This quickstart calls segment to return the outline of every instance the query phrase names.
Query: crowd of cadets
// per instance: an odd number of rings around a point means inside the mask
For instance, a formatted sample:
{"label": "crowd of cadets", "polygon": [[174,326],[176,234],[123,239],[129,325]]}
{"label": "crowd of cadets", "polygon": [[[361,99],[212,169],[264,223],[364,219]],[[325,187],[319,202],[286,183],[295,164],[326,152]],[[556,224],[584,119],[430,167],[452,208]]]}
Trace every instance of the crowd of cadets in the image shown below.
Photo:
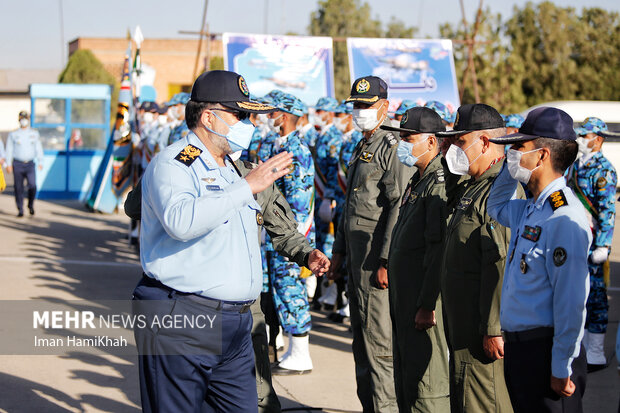
{"label": "crowd of cadets", "polygon": [[[274,90],[254,100],[277,107],[278,111],[268,114],[252,114],[251,119],[256,128],[248,149],[231,156],[252,163],[264,162],[283,150],[293,154],[292,173],[279,180],[278,187],[290,205],[298,223],[298,229],[310,243],[330,257],[338,224],[341,220],[347,189],[348,169],[355,151],[363,137],[362,131],[352,118],[353,103],[328,97],[320,98],[311,109],[295,96],[278,90]],[[263,295],[273,307],[266,311],[271,358],[276,364],[273,374],[304,374],[313,370],[308,345],[308,333],[311,328],[310,308],[333,310],[329,318],[339,323],[350,316],[344,278],[318,281],[308,270],[279,255],[272,247],[268,236],[263,236],[262,255],[264,276]],[[608,258],[611,246],[615,214],[616,171],[601,151],[607,127],[600,119],[592,117],[585,120],[576,131],[580,157],[566,173],[566,180],[586,209],[593,237],[588,264],[590,275],[590,285],[584,341],[590,370],[606,366],[603,344],[607,325],[607,302],[606,285],[609,273]],[[180,93],[161,106],[153,102],[144,102],[139,111],[141,165],[143,170],[160,150],[190,133],[184,119],[189,93]],[[431,109],[440,117],[446,131],[450,131],[456,119],[457,109],[437,101],[419,102],[404,99],[392,115],[390,122],[396,129],[407,122],[405,114],[410,109],[421,106]],[[517,132],[524,121],[523,116],[512,114],[502,117],[508,134]],[[288,350],[278,357],[277,351],[283,349],[282,330],[289,338]],[[445,154],[450,139],[440,139],[437,147]],[[441,368],[449,362],[443,358],[431,361]],[[446,345],[444,333],[440,331],[434,339]],[[396,360],[409,363],[401,353]],[[444,170],[439,162],[433,169]],[[398,324],[398,317],[392,314],[394,322]],[[437,325],[443,329],[443,324],[437,320]],[[437,171],[436,179],[443,179]],[[408,205],[404,198],[402,205]]]}

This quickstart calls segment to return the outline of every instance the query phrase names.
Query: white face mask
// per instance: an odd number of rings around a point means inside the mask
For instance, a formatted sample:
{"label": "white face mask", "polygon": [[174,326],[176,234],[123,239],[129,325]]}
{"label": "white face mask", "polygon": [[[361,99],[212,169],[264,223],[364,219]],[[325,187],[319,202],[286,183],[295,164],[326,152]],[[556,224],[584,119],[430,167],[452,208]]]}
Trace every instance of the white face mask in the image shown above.
{"label": "white face mask", "polygon": [[29,124],[29,120],[25,118],[21,118],[20,120],[19,118],[19,123],[22,128],[24,128],[28,126]]}
{"label": "white face mask", "polygon": [[327,123],[322,117],[317,114],[314,114],[312,117],[312,123],[320,128],[324,128],[327,124]]}
{"label": "white face mask", "polygon": [[342,117],[335,117],[334,120],[334,125],[339,131],[343,132],[345,131],[347,122],[346,123],[346,118]]}
{"label": "white face mask", "polygon": [[267,114],[258,114],[257,117],[257,122],[259,125],[263,125],[268,126],[269,122],[269,118],[268,118]]}
{"label": "white face mask", "polygon": [[356,125],[363,131],[371,131],[375,129],[380,123],[380,119],[378,119],[379,108],[370,108],[368,109],[353,109],[353,119]]}
{"label": "white face mask", "polygon": [[463,149],[453,144],[449,148],[445,157],[447,164],[451,172],[456,175],[466,175],[469,173],[469,169],[470,165],[474,163],[482,154],[482,152],[472,161],[470,162],[467,156],[466,151],[470,148],[475,144],[482,140],[478,139],[470,145],[467,148]]}
{"label": "white face mask", "polygon": [[147,125],[152,123],[154,119],[154,114],[150,112],[147,112],[143,114],[143,122]]}
{"label": "white face mask", "polygon": [[268,118],[268,125],[270,130],[275,133],[278,134],[280,133],[281,125],[275,126],[275,122],[283,116],[281,113],[280,115],[274,118]]}
{"label": "white face mask", "polygon": [[305,136],[308,131],[314,126],[310,123],[308,123],[302,126],[298,126],[297,129],[302,136]]}
{"label": "white face mask", "polygon": [[167,115],[162,114],[161,113],[157,119],[159,125],[161,126],[165,125],[168,121],[168,119]]}
{"label": "white face mask", "polygon": [[594,138],[588,139],[582,136],[581,136],[576,139],[576,141],[578,145],[578,153],[582,156],[587,156],[592,152],[592,148],[588,146],[593,139],[596,139]]}
{"label": "white face mask", "polygon": [[528,169],[520,165],[521,158],[525,154],[532,153],[540,150],[541,148],[525,152],[518,151],[513,149],[509,149],[507,155],[507,166],[510,174],[512,178],[524,184],[525,186],[529,182],[532,172],[540,167],[540,165],[531,170]]}

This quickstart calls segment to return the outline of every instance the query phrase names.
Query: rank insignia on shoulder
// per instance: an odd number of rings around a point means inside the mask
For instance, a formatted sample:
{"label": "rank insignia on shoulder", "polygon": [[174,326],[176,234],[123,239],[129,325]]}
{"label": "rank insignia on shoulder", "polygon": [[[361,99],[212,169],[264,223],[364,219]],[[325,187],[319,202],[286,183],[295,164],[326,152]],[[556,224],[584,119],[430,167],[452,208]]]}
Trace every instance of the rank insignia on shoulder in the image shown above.
{"label": "rank insignia on shoulder", "polygon": [[390,133],[388,133],[385,137],[385,138],[388,143],[390,147],[392,147],[398,143],[398,140]]}
{"label": "rank insignia on shoulder", "polygon": [[256,214],[256,218],[257,224],[262,226],[264,222],[264,220],[263,216],[261,212],[257,211]]}
{"label": "rank insignia on shoulder", "polygon": [[174,159],[182,163],[187,166],[190,166],[194,162],[197,157],[199,157],[202,152],[202,150],[198,148],[193,145],[189,144],[177,155]]}
{"label": "rank insignia on shoulder", "polygon": [[555,266],[557,267],[562,266],[565,262],[567,258],[567,254],[565,249],[561,247],[557,247],[553,252],[553,261]]}
{"label": "rank insignia on shoulder", "polygon": [[472,200],[471,198],[467,198],[463,197],[462,199],[461,197],[459,204],[458,203],[457,209],[464,210],[471,204]]}
{"label": "rank insignia on shoulder", "polygon": [[523,231],[522,237],[528,240],[535,242],[539,240],[542,230],[543,229],[539,226],[534,227],[528,226],[526,225]]}
{"label": "rank insignia on shoulder", "polygon": [[564,194],[562,190],[560,190],[553,192],[549,197],[549,199],[551,206],[554,211],[563,206],[568,205],[568,203]]}
{"label": "rank insignia on shoulder", "polygon": [[599,189],[604,188],[607,184],[607,180],[603,177],[601,177],[597,179],[596,184]]}
{"label": "rank insignia on shoulder", "polygon": [[441,183],[445,182],[445,177],[443,169],[439,169],[435,171],[435,182],[437,183]]}
{"label": "rank insignia on shoulder", "polygon": [[369,163],[373,159],[374,155],[374,153],[365,151],[361,153],[360,159],[361,161]]}

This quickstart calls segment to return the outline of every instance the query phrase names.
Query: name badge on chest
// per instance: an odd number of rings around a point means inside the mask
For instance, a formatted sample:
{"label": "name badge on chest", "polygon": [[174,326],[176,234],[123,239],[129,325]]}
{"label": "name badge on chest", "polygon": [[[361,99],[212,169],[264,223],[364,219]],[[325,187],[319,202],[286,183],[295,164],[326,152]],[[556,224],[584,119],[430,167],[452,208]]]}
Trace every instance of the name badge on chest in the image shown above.
{"label": "name badge on chest", "polygon": [[533,242],[537,242],[539,240],[542,230],[543,229],[539,226],[534,227],[528,226],[526,225],[523,231],[522,236],[524,238]]}

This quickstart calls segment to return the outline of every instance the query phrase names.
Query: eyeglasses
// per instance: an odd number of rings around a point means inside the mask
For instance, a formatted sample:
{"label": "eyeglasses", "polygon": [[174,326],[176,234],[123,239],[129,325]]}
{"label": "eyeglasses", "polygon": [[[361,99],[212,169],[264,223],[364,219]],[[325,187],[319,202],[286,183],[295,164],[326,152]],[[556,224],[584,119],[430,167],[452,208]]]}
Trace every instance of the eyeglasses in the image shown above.
{"label": "eyeglasses", "polygon": [[212,111],[220,111],[230,113],[234,115],[238,120],[244,120],[248,118],[250,114],[248,113],[250,112],[244,112],[226,109],[217,108],[213,108]]}

